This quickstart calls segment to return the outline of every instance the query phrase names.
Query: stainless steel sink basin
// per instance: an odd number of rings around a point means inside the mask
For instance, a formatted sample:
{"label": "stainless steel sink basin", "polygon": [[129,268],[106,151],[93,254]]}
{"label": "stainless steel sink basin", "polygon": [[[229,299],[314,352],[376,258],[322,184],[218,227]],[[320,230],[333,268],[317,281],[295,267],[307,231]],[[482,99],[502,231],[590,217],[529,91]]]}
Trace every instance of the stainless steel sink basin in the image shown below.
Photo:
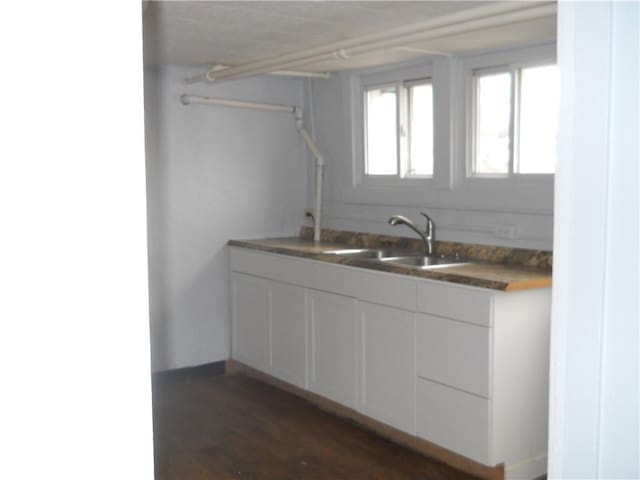
{"label": "stainless steel sink basin", "polygon": [[426,269],[442,268],[455,265],[460,265],[468,262],[465,260],[460,259],[444,258],[433,255],[434,256],[407,255],[397,250],[382,248],[345,248],[341,249],[326,250],[322,252],[323,254],[341,256],[339,257],[363,259],[374,261],[379,261],[390,264]]}
{"label": "stainless steel sink basin", "polygon": [[339,256],[352,258],[373,259],[383,260],[387,257],[397,257],[399,252],[387,249],[379,249],[355,248],[353,249],[341,249],[322,251],[323,254],[337,255]]}
{"label": "stainless steel sink basin", "polygon": [[401,257],[390,257],[382,258],[381,260],[387,263],[426,269],[441,268],[468,263],[466,260],[459,259],[443,258],[435,256],[405,256]]}

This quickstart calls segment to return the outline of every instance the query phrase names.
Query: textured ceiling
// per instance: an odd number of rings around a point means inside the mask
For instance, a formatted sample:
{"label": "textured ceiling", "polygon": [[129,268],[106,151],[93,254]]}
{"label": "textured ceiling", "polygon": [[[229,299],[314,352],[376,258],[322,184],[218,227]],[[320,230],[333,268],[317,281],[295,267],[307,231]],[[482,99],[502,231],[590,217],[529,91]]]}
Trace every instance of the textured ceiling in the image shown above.
{"label": "textured ceiling", "polygon": [[[276,54],[289,52],[404,26],[492,2],[465,1],[366,1],[362,2],[312,1],[210,1],[201,2],[180,1],[151,1],[143,3],[145,43],[145,63],[151,64],[210,65],[216,63],[235,65]],[[366,67],[414,59],[434,50],[452,53],[463,53],[486,49],[548,41],[555,38],[555,17],[473,33],[431,40],[426,44],[417,44],[346,59],[305,66],[306,70],[331,71]]]}

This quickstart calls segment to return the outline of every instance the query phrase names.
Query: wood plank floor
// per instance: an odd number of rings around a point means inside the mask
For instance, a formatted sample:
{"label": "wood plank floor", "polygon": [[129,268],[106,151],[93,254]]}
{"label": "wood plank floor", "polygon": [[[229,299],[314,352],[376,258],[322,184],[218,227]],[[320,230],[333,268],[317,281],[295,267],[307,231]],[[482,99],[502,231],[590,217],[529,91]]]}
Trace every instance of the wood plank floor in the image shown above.
{"label": "wood plank floor", "polygon": [[154,386],[154,433],[156,480],[207,480],[211,479],[292,480],[340,479],[357,480],[471,480],[475,478],[396,445],[347,421],[324,412],[302,399],[242,375],[224,375],[202,379],[169,383],[157,382]]}

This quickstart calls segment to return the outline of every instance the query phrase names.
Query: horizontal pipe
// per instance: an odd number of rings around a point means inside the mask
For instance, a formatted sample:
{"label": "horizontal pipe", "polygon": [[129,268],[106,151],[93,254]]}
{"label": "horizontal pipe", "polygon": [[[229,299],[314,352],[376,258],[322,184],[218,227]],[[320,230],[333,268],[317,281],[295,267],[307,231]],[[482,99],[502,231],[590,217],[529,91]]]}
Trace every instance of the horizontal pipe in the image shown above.
{"label": "horizontal pipe", "polygon": [[237,108],[243,108],[281,112],[290,113],[295,113],[297,108],[298,107],[286,105],[253,102],[223,99],[183,94],[180,99],[184,105],[195,104],[203,104],[223,106]]}
{"label": "horizontal pipe", "polygon": [[[304,59],[291,64],[283,65],[283,67],[299,66],[307,63],[320,62],[338,59],[345,59],[385,49],[389,49],[426,40],[467,33],[508,24],[518,23],[535,18],[543,18],[555,14],[557,10],[556,4],[552,5],[545,5],[524,11],[518,11],[504,14],[499,17],[492,17],[469,21],[464,23],[438,28],[389,41],[374,43],[332,53],[320,57]],[[233,78],[242,78],[242,76]]]}
{"label": "horizontal pipe", "polygon": [[[553,15],[557,10],[555,2],[541,2],[534,5],[515,2],[506,2],[498,4],[480,7],[433,19],[397,29],[333,43],[323,46],[275,56],[216,72],[210,70],[206,73],[208,80],[213,81],[242,78],[275,70],[287,69],[299,65],[338,58],[347,58],[352,55],[416,42],[421,40],[467,32],[513,22]],[[511,20],[516,17],[520,20]],[[514,16],[509,14],[519,14]]]}
{"label": "horizontal pipe", "polygon": [[[327,72],[312,72],[293,70],[279,70],[275,71],[265,72],[265,75],[288,77],[305,78],[312,78],[327,79],[331,77],[331,74]],[[207,82],[209,72],[218,72],[232,67],[225,65],[218,64],[208,71],[191,77],[184,78],[185,83],[190,84],[200,82]]]}
{"label": "horizontal pipe", "polygon": [[270,75],[292,77],[311,78],[328,79],[331,77],[331,73],[327,72],[311,72],[307,71],[285,70],[278,70],[276,71],[268,72],[265,74]]}

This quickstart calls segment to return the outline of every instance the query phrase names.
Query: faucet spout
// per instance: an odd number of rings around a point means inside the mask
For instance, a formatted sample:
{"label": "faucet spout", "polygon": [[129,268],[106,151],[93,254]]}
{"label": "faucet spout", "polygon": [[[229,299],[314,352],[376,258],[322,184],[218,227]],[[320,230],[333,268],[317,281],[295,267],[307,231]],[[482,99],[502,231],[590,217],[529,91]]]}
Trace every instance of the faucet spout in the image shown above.
{"label": "faucet spout", "polygon": [[427,220],[427,225],[426,232],[422,232],[416,225],[415,223],[406,217],[401,215],[394,215],[389,218],[388,223],[393,226],[400,225],[405,225],[411,229],[419,235],[423,241],[425,256],[431,256],[434,252],[434,224],[431,218],[426,213],[422,212],[421,213]]}

